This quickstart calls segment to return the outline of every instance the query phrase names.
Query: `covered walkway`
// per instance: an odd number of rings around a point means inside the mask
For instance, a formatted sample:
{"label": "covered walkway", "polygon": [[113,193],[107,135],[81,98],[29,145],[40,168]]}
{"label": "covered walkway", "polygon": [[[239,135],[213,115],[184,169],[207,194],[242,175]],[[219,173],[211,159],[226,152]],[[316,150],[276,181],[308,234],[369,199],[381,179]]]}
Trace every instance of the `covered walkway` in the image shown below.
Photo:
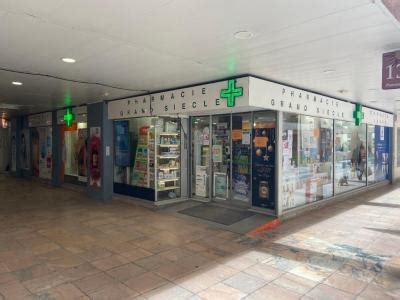
{"label": "covered walkway", "polygon": [[129,203],[116,201],[106,204],[96,202],[77,192],[46,186],[35,182],[0,176],[0,299],[243,299],[400,299],[400,186],[387,186],[300,216],[254,238],[213,227],[208,224],[188,220],[164,211],[155,211]]}

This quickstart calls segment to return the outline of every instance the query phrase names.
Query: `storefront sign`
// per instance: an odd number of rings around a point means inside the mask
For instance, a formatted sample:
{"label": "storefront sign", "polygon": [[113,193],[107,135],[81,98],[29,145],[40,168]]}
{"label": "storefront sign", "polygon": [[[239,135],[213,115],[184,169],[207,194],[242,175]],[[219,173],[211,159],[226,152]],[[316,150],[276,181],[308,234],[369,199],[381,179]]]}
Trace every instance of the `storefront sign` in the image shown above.
{"label": "storefront sign", "polygon": [[383,54],[382,65],[382,89],[400,89],[400,50],[396,51]]}
{"label": "storefront sign", "polygon": [[119,119],[139,117],[151,116],[150,105],[150,95],[145,95],[147,96],[142,96],[125,99],[120,100],[112,101],[108,103],[108,119]]}
{"label": "storefront sign", "polygon": [[[195,115],[209,112],[218,113],[230,113],[263,109],[295,113],[303,115],[354,122],[353,112],[356,104],[318,94],[249,76],[241,78],[174,90],[121,100],[112,101],[108,103],[108,119],[120,119],[136,117],[172,115],[180,114]],[[369,116],[370,112],[374,111],[376,115],[385,115],[385,126],[393,126],[392,115],[376,110],[363,108],[364,114],[363,123],[382,125],[382,117]]]}
{"label": "storefront sign", "polygon": [[249,91],[250,98],[249,103],[252,106],[256,106],[262,108],[280,111],[296,113],[318,117],[335,119],[349,121],[353,121],[354,104],[336,99],[279,84],[251,77],[250,76]]}
{"label": "storefront sign", "polygon": [[375,125],[389,127],[393,127],[394,123],[394,118],[393,114],[388,113],[373,109],[367,107],[363,107],[362,109],[364,117],[363,122],[364,123],[372,125]]}
{"label": "storefront sign", "polygon": [[73,108],[70,107],[66,108],[66,111],[64,115],[64,119],[63,117],[65,123],[68,127],[72,126],[72,125],[75,120],[75,116],[73,112],[72,113],[72,109]]}
{"label": "storefront sign", "polygon": [[216,110],[224,110],[224,112],[234,112],[234,108],[248,106],[248,77],[240,78],[239,79],[224,81],[202,85],[159,93],[153,94],[151,96],[151,101],[152,115],[183,114]]}
{"label": "storefront sign", "polygon": [[45,113],[37,114],[28,116],[28,123],[29,127],[33,127],[50,126],[52,125],[52,112],[47,112]]}

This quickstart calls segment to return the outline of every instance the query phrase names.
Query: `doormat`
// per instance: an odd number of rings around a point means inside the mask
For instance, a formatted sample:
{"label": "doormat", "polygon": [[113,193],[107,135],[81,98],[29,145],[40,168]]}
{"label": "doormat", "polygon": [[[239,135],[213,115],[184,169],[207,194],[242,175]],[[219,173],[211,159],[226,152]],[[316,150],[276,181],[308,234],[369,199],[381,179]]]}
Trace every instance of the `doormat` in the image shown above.
{"label": "doormat", "polygon": [[225,225],[229,226],[239,221],[254,215],[254,213],[249,211],[235,210],[218,206],[207,204],[203,204],[196,206],[192,207],[179,211],[179,213],[206,220]]}

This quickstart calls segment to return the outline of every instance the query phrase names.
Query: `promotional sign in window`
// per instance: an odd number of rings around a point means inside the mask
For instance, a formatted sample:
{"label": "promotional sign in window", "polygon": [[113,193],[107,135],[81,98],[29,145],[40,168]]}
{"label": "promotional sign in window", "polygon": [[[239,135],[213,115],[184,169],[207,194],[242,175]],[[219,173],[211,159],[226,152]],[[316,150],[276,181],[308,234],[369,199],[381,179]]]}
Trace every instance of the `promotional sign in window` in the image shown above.
{"label": "promotional sign in window", "polygon": [[52,127],[33,127],[31,137],[32,159],[32,173],[34,177],[39,177],[45,179],[51,179],[52,175]]}
{"label": "promotional sign in window", "polygon": [[20,140],[21,138],[20,144],[21,142],[20,151],[20,160],[21,168],[27,170],[31,169],[30,168],[30,138],[29,129],[25,129],[21,131],[21,135]]}
{"label": "promotional sign in window", "polygon": [[275,163],[275,128],[274,124],[265,122],[256,122],[253,131],[253,151],[252,158],[253,174],[252,197],[252,202],[253,206],[271,209],[275,209]]}
{"label": "promotional sign in window", "polygon": [[90,166],[90,177],[89,182],[90,186],[101,187],[101,127],[91,127],[90,130]]}
{"label": "promotional sign in window", "polygon": [[130,151],[129,130],[129,121],[126,120],[122,121],[114,121],[115,127],[115,165],[125,167],[130,166],[131,162],[130,156],[131,157]]}
{"label": "promotional sign in window", "polygon": [[389,178],[389,173],[390,159],[389,155],[390,133],[390,128],[381,126],[375,126],[375,180],[378,181],[384,180]]}

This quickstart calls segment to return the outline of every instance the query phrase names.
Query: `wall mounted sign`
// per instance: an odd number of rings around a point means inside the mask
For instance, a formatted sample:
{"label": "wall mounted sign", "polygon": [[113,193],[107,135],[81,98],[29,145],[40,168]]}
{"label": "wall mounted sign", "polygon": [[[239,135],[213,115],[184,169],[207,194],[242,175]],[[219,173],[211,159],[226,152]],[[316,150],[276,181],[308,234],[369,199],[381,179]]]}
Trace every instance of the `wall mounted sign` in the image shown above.
{"label": "wall mounted sign", "polygon": [[226,89],[222,89],[220,92],[220,98],[224,99],[225,98],[227,102],[227,106],[230,107],[234,107],[235,105],[235,100],[238,96],[239,97],[243,96],[243,88],[241,87],[236,87],[236,81],[235,79],[231,79],[229,80],[228,81],[228,88]]}
{"label": "wall mounted sign", "polygon": [[150,105],[150,95],[145,95],[147,96],[142,96],[113,101],[108,103],[108,119],[123,119],[137,117],[142,117],[151,116]]}
{"label": "wall mounted sign", "polygon": [[[87,107],[86,105],[84,106],[72,107],[71,110],[71,112],[74,116],[74,122],[79,123],[86,123],[87,121]],[[59,125],[66,124],[66,122],[64,118],[66,111],[65,109],[61,110],[58,110],[57,113],[57,124]]]}
{"label": "wall mounted sign", "polygon": [[400,88],[400,50],[396,51],[390,52],[383,54],[382,63],[382,89],[396,89]]}
{"label": "wall mounted sign", "polygon": [[52,112],[44,112],[46,113],[42,113],[28,116],[28,123],[29,127],[33,127],[50,126],[52,125]]}
{"label": "wall mounted sign", "polygon": [[362,105],[357,103],[356,105],[355,103],[355,109],[353,113],[353,117],[355,121],[355,125],[358,126],[362,123],[362,121],[364,118],[364,113],[362,111]]}
{"label": "wall mounted sign", "polygon": [[75,116],[73,112],[71,107],[67,107],[69,108],[66,108],[66,111],[64,115],[64,120],[65,124],[69,127],[71,127],[73,123],[75,120]]}

